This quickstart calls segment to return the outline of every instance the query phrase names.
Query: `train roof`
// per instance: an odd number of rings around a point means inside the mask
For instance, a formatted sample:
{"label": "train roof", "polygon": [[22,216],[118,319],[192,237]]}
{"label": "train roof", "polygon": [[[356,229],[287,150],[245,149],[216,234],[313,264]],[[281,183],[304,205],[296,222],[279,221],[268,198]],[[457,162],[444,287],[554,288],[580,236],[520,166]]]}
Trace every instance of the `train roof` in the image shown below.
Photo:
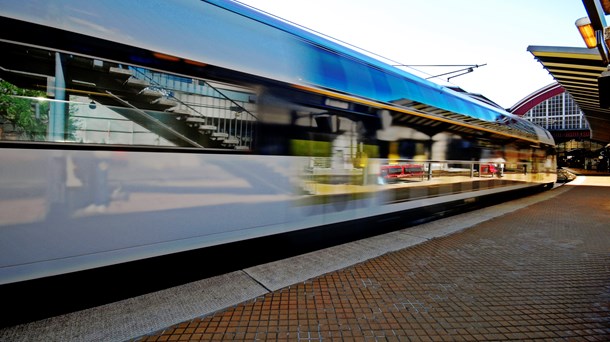
{"label": "train roof", "polygon": [[[508,112],[494,104],[478,99],[474,96],[468,95],[464,91],[459,92],[422,78],[416,76],[403,70],[362,53],[283,20],[237,2],[222,0],[203,0],[249,18],[284,31],[316,44],[332,50],[344,56],[357,59],[385,72],[396,74],[415,83],[422,89],[413,95],[420,98],[410,99],[430,106],[488,121],[505,121],[519,122],[518,126],[529,132],[535,132],[541,140],[552,145],[554,143],[548,134],[543,134],[542,129],[534,124]],[[447,97],[453,98],[448,102]],[[460,99],[456,103],[453,99]]]}
{"label": "train roof", "polygon": [[[459,92],[447,87],[438,84],[414,75],[401,69],[374,58],[312,32],[285,21],[236,2],[223,0],[203,0],[206,2],[211,3],[244,16],[292,34],[318,45],[333,50],[342,55],[357,59],[379,69],[389,73],[393,73],[417,83],[420,86],[435,92],[443,92],[453,97],[457,97],[465,101],[484,107],[488,110],[510,116],[511,114],[502,109],[479,100],[473,100],[471,96],[465,95],[463,91]],[[449,104],[436,103],[438,108],[451,109],[445,107]],[[454,108],[456,113],[460,113],[460,109]],[[429,100],[437,99],[437,97],[433,97]],[[435,103],[428,103],[427,104],[434,105]]]}
{"label": "train roof", "polygon": [[220,0],[203,0],[209,3],[211,3],[260,22],[292,34],[309,41],[317,45],[331,49],[343,55],[358,59],[370,65],[386,71],[396,73],[411,80],[416,81],[425,86],[434,88],[438,90],[443,90],[443,87],[435,83],[415,76],[407,72],[364,54],[317,34],[273,16],[266,14],[255,9],[232,1]]}

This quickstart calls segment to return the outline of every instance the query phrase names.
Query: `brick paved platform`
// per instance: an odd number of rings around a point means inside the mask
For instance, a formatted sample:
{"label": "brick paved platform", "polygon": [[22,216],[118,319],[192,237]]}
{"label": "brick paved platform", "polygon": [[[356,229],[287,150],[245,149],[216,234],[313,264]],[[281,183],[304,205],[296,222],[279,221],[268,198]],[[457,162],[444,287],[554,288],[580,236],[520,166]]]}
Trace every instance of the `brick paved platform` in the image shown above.
{"label": "brick paved platform", "polygon": [[610,177],[579,177],[568,190],[553,198],[481,223],[445,237],[437,238],[280,289],[205,316],[174,325],[153,334],[139,337],[135,341],[209,340],[314,341],[337,340],[375,341],[561,340],[572,341],[610,341]]}

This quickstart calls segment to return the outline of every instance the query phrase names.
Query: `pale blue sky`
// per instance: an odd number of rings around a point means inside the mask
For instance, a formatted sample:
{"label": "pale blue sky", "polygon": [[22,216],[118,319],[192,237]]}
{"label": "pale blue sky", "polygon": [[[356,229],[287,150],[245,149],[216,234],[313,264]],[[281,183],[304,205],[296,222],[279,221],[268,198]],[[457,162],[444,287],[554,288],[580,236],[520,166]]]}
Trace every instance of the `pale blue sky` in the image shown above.
{"label": "pale blue sky", "polygon": [[[344,0],[239,0],[244,3],[373,52],[404,64],[487,64],[472,73],[451,79],[451,83],[472,92],[481,93],[504,107],[509,107],[532,92],[552,82],[552,78],[526,49],[530,45],[585,47],[574,23],[579,18],[587,15],[581,0]],[[443,68],[417,67],[421,70],[433,75],[459,68]]]}

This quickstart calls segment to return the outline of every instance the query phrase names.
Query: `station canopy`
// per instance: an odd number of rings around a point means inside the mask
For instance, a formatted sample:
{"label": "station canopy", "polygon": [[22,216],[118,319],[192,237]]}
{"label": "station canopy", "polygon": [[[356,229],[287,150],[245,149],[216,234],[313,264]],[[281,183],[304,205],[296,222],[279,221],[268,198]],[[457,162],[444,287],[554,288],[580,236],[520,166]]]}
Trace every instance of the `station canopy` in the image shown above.
{"label": "station canopy", "polygon": [[600,107],[598,84],[598,78],[607,68],[597,50],[584,48],[570,47],[529,46],[528,50],[573,98],[583,112],[590,126],[592,140],[605,143],[610,142],[610,109]]}

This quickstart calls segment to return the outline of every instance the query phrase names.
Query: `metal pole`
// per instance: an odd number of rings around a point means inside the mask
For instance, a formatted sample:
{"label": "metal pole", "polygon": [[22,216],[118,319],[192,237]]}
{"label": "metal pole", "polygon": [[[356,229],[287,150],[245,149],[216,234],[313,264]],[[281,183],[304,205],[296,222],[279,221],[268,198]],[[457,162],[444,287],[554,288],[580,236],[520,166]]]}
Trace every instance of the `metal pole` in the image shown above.
{"label": "metal pole", "polygon": [[66,87],[63,69],[61,61],[61,57],[60,53],[56,52],[55,57],[55,73],[54,88],[55,101],[52,102],[49,118],[47,137],[49,141],[63,141],[65,138],[65,125],[66,105],[65,101],[66,97],[65,90]]}

